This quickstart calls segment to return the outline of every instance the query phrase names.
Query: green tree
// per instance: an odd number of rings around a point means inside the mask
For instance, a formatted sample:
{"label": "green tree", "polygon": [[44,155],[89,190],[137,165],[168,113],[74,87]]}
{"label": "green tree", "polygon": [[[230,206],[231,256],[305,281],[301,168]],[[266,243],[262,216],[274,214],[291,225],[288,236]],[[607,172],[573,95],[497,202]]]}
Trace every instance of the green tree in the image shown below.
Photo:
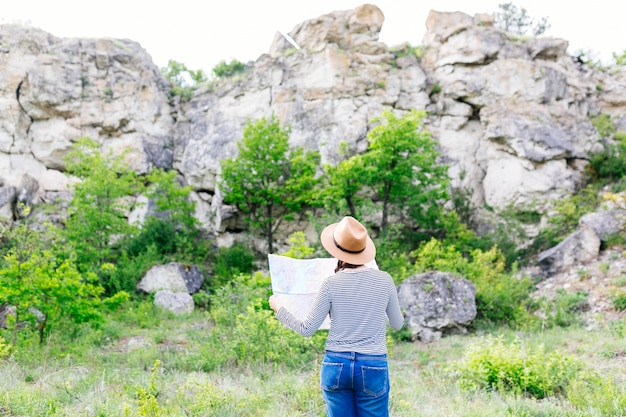
{"label": "green tree", "polygon": [[208,256],[210,241],[205,239],[200,228],[200,222],[195,216],[195,202],[190,198],[191,186],[185,186],[179,182],[176,171],[170,170],[154,169],[143,178],[145,185],[144,194],[150,201],[150,210],[142,224],[137,225],[136,233],[129,234],[118,240],[114,246],[115,260],[115,268],[108,270],[109,275],[106,279],[108,292],[112,294],[121,290],[133,292],[138,281],[151,266],[174,261],[192,264],[202,264]]}
{"label": "green tree", "polygon": [[185,64],[169,59],[167,67],[161,68],[161,72],[171,84],[170,96],[180,95],[184,100],[188,100],[198,85],[207,81],[207,77],[203,70],[190,70]]}
{"label": "green tree", "polygon": [[24,328],[19,324],[25,320],[31,322],[38,329],[40,345],[42,344],[48,329],[53,322],[58,327],[66,317],[75,323],[80,323],[99,319],[100,296],[102,289],[98,284],[96,275],[91,273],[80,274],[72,257],[63,255],[71,252],[62,246],[58,230],[51,225],[44,225],[44,229],[34,229],[23,223],[18,224],[7,232],[13,244],[0,265],[0,305],[7,304],[16,307],[16,314],[13,323],[13,337],[12,344],[16,344],[16,336],[19,329]]}
{"label": "green tree", "polygon": [[401,217],[406,214],[422,230],[433,229],[442,213],[442,203],[448,199],[448,185],[447,166],[438,163],[437,159],[439,154],[429,132],[423,129],[424,112],[412,110],[399,118],[391,111],[386,111],[375,122],[382,122],[367,134],[370,143],[367,151],[362,156],[367,173],[364,177],[367,184],[373,189],[375,201],[380,202],[382,214],[380,228],[383,235],[388,227],[389,216],[393,213]]}
{"label": "green tree", "polygon": [[501,4],[498,5],[500,12],[494,13],[495,25],[508,32],[518,35],[524,35],[530,32],[534,36],[539,36],[545,33],[550,27],[547,17],[543,17],[537,21],[528,15],[527,10],[523,7],[519,8],[511,2],[507,3]]}
{"label": "green tree", "polygon": [[[323,202],[326,211],[338,214],[347,212],[353,217],[360,218],[361,210],[369,199],[363,192],[363,177],[365,170],[362,157],[358,155],[353,155],[342,160],[335,165],[324,164],[324,187],[321,189],[320,198]],[[348,151],[348,147],[347,143],[342,143],[340,149],[340,154],[347,155]]]}
{"label": "green tree", "polygon": [[306,151],[301,148],[290,149],[288,143],[290,129],[281,127],[278,119],[274,116],[254,121],[249,120],[245,125],[242,139],[237,145],[239,153],[238,157],[226,159],[221,162],[221,177],[219,186],[224,194],[224,201],[228,204],[233,204],[246,215],[246,219],[251,227],[260,230],[267,241],[269,253],[273,253],[273,237],[276,229],[284,218],[288,218],[313,201],[315,185],[317,184],[316,171],[319,164],[319,153],[315,151]]}
{"label": "green tree", "polygon": [[74,149],[67,157],[67,172],[82,180],[74,186],[74,194],[69,206],[69,215],[66,222],[66,233],[68,239],[76,251],[78,265],[82,271],[90,270],[98,273],[101,278],[102,265],[111,261],[114,242],[125,236],[136,232],[136,227],[129,224],[125,215],[130,207],[125,197],[130,196],[141,190],[141,185],[134,172],[125,165],[121,156],[117,157],[111,155],[103,156],[98,144],[88,138],[82,138],[75,145]]}
{"label": "green tree", "polygon": [[176,171],[166,171],[159,169],[155,169],[148,174],[147,179],[150,184],[147,189],[146,195],[153,201],[156,207],[156,215],[148,218],[144,227],[158,228],[170,231],[169,236],[162,236],[167,240],[162,247],[168,249],[164,253],[179,255],[183,259],[192,260],[194,254],[198,248],[203,247],[197,243],[200,238],[199,220],[195,216],[195,202],[190,199],[191,186],[182,186],[178,181]]}

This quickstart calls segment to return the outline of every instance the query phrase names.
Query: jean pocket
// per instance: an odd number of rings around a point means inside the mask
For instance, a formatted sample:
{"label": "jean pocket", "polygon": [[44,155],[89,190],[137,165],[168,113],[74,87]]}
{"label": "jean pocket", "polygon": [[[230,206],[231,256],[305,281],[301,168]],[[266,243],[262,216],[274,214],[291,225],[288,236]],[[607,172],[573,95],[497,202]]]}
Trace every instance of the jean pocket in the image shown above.
{"label": "jean pocket", "polygon": [[320,385],[323,390],[337,390],[339,387],[340,380],[343,364],[341,363],[322,362],[321,366],[320,375]]}
{"label": "jean pocket", "polygon": [[362,366],[363,389],[364,393],[374,397],[378,397],[386,394],[388,389],[388,367],[378,367]]}

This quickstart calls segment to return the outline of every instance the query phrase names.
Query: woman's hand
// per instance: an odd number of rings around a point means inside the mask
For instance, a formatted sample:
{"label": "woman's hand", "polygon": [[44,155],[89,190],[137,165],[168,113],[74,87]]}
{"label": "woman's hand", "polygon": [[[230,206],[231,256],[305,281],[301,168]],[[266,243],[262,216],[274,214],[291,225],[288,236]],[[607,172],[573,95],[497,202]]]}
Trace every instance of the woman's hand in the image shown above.
{"label": "woman's hand", "polygon": [[269,302],[270,308],[276,312],[278,312],[283,305],[283,303],[280,299],[280,295],[271,295],[269,299]]}

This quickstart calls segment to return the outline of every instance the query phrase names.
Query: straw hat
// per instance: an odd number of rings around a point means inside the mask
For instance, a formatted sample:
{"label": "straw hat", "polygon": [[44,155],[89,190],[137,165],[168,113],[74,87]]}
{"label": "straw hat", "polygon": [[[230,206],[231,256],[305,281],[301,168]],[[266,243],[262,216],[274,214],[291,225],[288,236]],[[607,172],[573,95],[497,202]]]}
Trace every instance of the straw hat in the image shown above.
{"label": "straw hat", "polygon": [[376,252],[376,248],[365,227],[359,222],[351,216],[346,216],[339,222],[328,225],[321,233],[320,238],[323,247],[333,256],[339,260],[356,265],[366,264],[375,258]]}

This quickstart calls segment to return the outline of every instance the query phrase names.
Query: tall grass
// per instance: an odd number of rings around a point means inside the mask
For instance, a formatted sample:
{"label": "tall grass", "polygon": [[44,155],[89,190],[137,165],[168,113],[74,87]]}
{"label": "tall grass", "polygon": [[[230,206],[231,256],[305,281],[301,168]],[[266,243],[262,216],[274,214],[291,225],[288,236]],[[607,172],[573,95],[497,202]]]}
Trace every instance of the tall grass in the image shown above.
{"label": "tall grass", "polygon": [[[60,335],[43,346],[21,342],[28,348],[13,349],[10,355],[0,361],[0,416],[44,416],[84,417],[147,416],[326,416],[318,384],[320,353],[312,346],[313,354],[304,361],[287,357],[268,360],[225,362],[209,371],[202,371],[200,355],[212,355],[204,346],[208,343],[213,325],[206,312],[197,311],[188,316],[178,317],[141,304],[115,316],[101,329],[84,328],[78,336]],[[522,333],[500,328],[487,332],[447,337],[431,344],[395,341],[391,344],[390,357],[391,392],[390,403],[391,415],[396,417],[443,416],[626,416],[624,321],[593,330],[576,327],[555,327],[539,332]],[[482,344],[488,335],[499,335],[505,346],[518,339],[528,346],[543,346],[546,353],[554,352],[576,358],[585,368],[572,376],[564,390],[539,400],[518,391],[499,390],[496,386],[472,390],[463,389],[459,381],[458,369],[467,354]]]}

